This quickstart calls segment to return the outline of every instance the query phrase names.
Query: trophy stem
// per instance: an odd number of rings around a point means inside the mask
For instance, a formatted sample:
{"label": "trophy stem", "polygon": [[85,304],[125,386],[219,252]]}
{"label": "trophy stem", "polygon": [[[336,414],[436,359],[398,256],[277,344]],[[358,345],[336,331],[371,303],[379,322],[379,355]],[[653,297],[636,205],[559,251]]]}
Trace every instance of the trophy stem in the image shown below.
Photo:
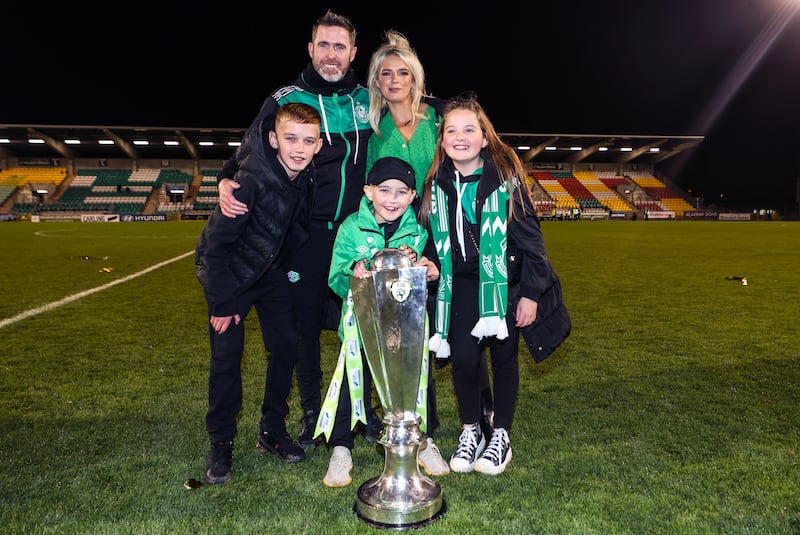
{"label": "trophy stem", "polygon": [[417,455],[424,436],[419,427],[420,418],[408,419],[390,416],[384,418],[384,434],[381,441],[385,451],[384,469],[382,474],[363,483],[358,490],[355,511],[360,518],[374,527],[401,530],[416,528],[426,525],[435,521],[446,511],[440,484],[422,474],[418,467]]}

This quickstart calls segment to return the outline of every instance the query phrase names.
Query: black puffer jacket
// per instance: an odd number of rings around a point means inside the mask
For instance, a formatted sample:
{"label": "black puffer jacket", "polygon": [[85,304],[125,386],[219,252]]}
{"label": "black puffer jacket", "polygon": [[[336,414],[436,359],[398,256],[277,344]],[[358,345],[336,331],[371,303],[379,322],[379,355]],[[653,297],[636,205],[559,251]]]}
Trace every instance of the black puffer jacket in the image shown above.
{"label": "black puffer jacket", "polygon": [[260,125],[264,117],[259,116],[253,122],[236,153],[238,169],[234,178],[242,185],[234,193],[235,197],[249,206],[247,214],[233,218],[224,217],[218,206],[201,232],[195,252],[196,273],[207,294],[213,316],[227,316],[237,313],[237,298],[255,284],[266,271],[279,265],[286,248],[296,248],[306,240],[308,223],[315,185],[316,169],[313,162],[292,181],[276,158],[276,151],[269,146]]}

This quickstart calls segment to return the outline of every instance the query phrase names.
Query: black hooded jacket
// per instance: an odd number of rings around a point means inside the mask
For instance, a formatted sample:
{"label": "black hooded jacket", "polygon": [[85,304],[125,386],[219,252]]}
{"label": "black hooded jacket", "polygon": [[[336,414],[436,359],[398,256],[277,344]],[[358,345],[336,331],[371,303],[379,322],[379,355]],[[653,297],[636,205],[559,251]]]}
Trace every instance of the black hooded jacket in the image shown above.
{"label": "black hooded jacket", "polygon": [[313,162],[292,181],[276,158],[277,151],[267,144],[267,133],[260,128],[264,118],[260,114],[245,134],[235,157],[237,170],[234,178],[242,186],[233,192],[237,199],[247,204],[249,209],[245,215],[232,218],[224,217],[218,205],[201,232],[195,252],[196,275],[207,293],[212,315],[227,316],[240,312],[237,308],[237,298],[254,285],[265,272],[279,265],[286,249],[299,247],[308,237],[309,216],[314,195],[316,167]]}
{"label": "black hooded jacket", "polygon": [[[264,134],[274,127],[275,114],[279,106],[289,102],[302,102],[318,110],[322,119],[323,147],[314,159],[317,170],[317,186],[310,224],[318,226],[338,224],[348,215],[356,211],[363,193],[368,141],[372,131],[368,119],[369,97],[367,89],[358,84],[356,75],[351,68],[339,82],[328,82],[320,76],[309,62],[294,83],[277,89],[263,104],[259,116]],[[233,177],[237,168],[237,160],[235,155],[225,164],[217,179]]]}

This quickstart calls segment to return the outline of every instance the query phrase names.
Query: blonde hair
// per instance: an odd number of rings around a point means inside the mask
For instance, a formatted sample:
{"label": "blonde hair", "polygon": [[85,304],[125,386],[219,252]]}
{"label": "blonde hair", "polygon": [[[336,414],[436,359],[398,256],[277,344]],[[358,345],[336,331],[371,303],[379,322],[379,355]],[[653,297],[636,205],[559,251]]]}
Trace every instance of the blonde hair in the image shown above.
{"label": "blonde hair", "polygon": [[[432,185],[435,175],[447,158],[443,145],[443,136],[449,113],[456,110],[466,110],[475,114],[482,131],[488,142],[487,146],[484,150],[488,152],[497,169],[499,176],[507,184],[509,195],[523,207],[532,205],[529,189],[524,179],[524,166],[513,148],[502,141],[474,93],[466,92],[448,100],[442,108],[442,124],[439,130],[433,161],[426,177],[420,208],[419,219],[425,226],[429,228],[429,217],[431,212],[432,194]],[[519,217],[514,208],[515,202],[509,202],[508,212],[509,220]]]}
{"label": "blonde hair", "polygon": [[376,49],[371,58],[368,72],[367,83],[369,95],[369,121],[373,130],[377,135],[381,136],[379,124],[387,105],[386,101],[377,85],[377,81],[380,73],[381,66],[387,56],[394,55],[401,59],[408,67],[412,76],[412,83],[411,94],[413,115],[411,125],[424,116],[419,110],[422,98],[425,94],[425,76],[424,69],[415,51],[411,46],[407,38],[401,33],[394,30],[387,30],[384,35],[386,41]]}

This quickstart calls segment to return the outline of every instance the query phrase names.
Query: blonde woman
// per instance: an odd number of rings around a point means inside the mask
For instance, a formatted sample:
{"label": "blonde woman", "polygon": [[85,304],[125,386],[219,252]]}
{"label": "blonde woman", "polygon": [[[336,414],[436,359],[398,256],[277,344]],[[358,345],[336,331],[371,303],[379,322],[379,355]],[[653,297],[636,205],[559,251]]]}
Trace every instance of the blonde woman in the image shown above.
{"label": "blonde woman", "polygon": [[[371,57],[367,79],[370,106],[369,120],[374,132],[369,141],[367,155],[367,173],[379,158],[394,157],[402,159],[409,163],[415,172],[417,197],[422,195],[425,178],[433,160],[441,117],[440,111],[445,100],[427,94],[425,86],[425,72],[417,54],[403,34],[389,29],[385,34],[384,43],[377,48]],[[427,392],[428,410],[427,440],[420,450],[419,463],[429,475],[447,475],[450,471],[448,464],[442,457],[432,437],[439,424],[434,374],[434,368],[443,366],[447,359],[438,359],[435,366],[430,367]],[[482,403],[483,409],[482,426],[486,434],[491,434],[492,399],[487,366],[484,358],[482,367],[483,377]],[[433,324],[436,283],[429,286],[429,314]]]}

